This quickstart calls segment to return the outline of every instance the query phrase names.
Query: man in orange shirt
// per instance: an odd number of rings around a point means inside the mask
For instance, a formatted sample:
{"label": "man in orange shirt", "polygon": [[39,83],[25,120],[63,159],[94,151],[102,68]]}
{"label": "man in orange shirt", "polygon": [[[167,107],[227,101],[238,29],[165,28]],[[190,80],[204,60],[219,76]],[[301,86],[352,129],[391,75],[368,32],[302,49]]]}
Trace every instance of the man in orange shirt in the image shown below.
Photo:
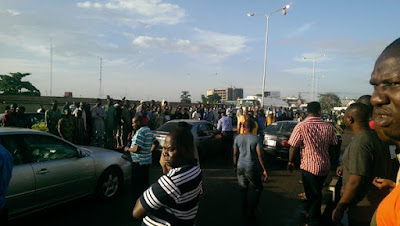
{"label": "man in orange shirt", "polygon": [[[388,45],[378,58],[370,79],[370,84],[375,88],[371,99],[371,103],[374,107],[374,113],[375,129],[382,140],[391,142],[395,144],[398,150],[400,146],[400,61],[400,38]],[[376,212],[376,219],[371,220],[371,225],[400,225],[400,186],[396,186],[394,182],[388,179],[376,178],[373,182],[376,187],[383,189],[393,189],[389,195],[380,203]]]}

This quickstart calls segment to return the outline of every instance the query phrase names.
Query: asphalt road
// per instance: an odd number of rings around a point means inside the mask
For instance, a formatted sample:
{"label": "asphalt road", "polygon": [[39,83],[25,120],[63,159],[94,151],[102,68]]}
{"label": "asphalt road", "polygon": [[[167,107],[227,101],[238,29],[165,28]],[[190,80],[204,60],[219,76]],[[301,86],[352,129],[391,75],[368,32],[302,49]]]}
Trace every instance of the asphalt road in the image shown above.
{"label": "asphalt road", "polygon": [[[19,225],[23,224],[47,226],[53,225],[66,226],[94,225],[99,226],[114,225],[118,226],[131,225],[140,225],[140,222],[135,221],[131,215],[134,204],[131,197],[130,190],[130,184],[125,184],[120,195],[113,200],[107,201],[100,201],[93,198],[85,198],[64,204],[51,209],[38,212],[28,215],[18,219],[11,220],[10,225]],[[303,223],[302,210],[303,201],[298,198],[298,194],[304,191],[300,182],[300,170],[296,170],[291,173],[286,170],[286,162],[273,162],[267,166],[268,168],[269,180],[264,183],[264,190],[257,211],[257,225],[300,225]],[[197,225],[205,225],[209,226],[216,225],[245,225],[241,215],[240,206],[238,198],[239,194],[237,180],[231,167],[219,160],[216,160],[205,165],[203,169],[204,193],[201,198],[197,220]],[[159,166],[155,165],[151,167],[151,182],[155,182],[161,174],[161,170]],[[345,148],[350,140],[351,135],[347,132],[343,138],[342,150]],[[325,183],[328,185],[330,181],[330,175]],[[328,194],[326,186],[323,193]],[[335,172],[332,169],[331,176]]]}

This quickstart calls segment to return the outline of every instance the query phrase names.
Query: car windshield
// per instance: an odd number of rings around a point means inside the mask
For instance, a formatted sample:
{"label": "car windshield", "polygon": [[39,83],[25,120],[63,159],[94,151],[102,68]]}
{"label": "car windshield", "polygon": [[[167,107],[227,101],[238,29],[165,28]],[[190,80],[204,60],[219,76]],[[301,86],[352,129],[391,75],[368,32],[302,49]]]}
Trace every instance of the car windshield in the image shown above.
{"label": "car windshield", "polygon": [[[170,132],[177,126],[179,122],[170,122],[166,123],[159,128],[158,127],[157,131]],[[189,124],[189,128],[190,128],[193,126]]]}
{"label": "car windshield", "polygon": [[291,133],[296,125],[296,123],[273,123],[265,129],[265,132],[268,134],[286,134]]}

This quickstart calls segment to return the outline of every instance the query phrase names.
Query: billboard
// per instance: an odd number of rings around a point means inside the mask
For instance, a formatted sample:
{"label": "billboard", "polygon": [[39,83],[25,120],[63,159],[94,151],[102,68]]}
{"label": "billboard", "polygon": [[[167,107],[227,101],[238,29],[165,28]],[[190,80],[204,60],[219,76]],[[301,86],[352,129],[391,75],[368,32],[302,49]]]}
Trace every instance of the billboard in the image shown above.
{"label": "billboard", "polygon": [[280,97],[280,91],[265,91],[264,93],[264,97],[276,98],[279,99]]}

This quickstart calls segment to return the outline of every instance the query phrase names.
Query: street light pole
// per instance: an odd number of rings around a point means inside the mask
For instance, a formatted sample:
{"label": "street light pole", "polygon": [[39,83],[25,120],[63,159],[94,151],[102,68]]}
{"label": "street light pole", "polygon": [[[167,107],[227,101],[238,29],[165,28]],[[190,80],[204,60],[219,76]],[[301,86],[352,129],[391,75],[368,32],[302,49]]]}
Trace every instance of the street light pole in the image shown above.
{"label": "street light pole", "polygon": [[316,86],[315,69],[315,60],[322,57],[326,56],[326,54],[324,54],[314,57],[307,58],[309,57],[303,57],[304,60],[309,60],[310,58],[313,62],[313,70],[312,81],[311,92],[310,96],[311,101],[316,101]]}
{"label": "street light pole", "polygon": [[262,101],[261,105],[264,106],[264,101],[265,95],[264,97],[265,90],[265,86],[267,71],[267,54],[268,46],[269,26],[269,19],[271,15],[277,12],[282,11],[283,15],[286,15],[287,11],[291,4],[288,4],[283,7],[276,10],[267,14],[262,14],[248,13],[247,16],[251,16],[260,15],[265,16],[267,20],[266,29],[265,39],[264,52],[264,66],[263,71],[262,90]]}

